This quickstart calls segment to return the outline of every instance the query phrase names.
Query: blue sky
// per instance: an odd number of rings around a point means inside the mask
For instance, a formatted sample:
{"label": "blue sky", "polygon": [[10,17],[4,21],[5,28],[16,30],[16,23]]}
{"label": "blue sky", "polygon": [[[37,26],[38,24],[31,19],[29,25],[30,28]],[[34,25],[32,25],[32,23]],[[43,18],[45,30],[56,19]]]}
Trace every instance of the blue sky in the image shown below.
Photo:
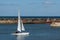
{"label": "blue sky", "polygon": [[60,0],[0,0],[0,16],[17,16],[18,12],[18,7],[20,10],[21,16],[60,16]]}

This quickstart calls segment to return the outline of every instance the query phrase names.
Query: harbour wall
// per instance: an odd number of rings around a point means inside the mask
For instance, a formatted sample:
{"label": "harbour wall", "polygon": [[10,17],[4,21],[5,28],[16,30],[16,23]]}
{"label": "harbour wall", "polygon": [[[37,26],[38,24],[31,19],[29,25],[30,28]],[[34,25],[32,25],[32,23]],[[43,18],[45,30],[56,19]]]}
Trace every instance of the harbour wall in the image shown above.
{"label": "harbour wall", "polygon": [[[21,17],[22,22],[25,24],[41,24],[44,23],[42,24],[46,23],[59,22],[60,22],[60,17]],[[18,18],[14,16],[10,17],[3,16],[5,17],[0,17],[0,24],[17,24],[18,22]]]}

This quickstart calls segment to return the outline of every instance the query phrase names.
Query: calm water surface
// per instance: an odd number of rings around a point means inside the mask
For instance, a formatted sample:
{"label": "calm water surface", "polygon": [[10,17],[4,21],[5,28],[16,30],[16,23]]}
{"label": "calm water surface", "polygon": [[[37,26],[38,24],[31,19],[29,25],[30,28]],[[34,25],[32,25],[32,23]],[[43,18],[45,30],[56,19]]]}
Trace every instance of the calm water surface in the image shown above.
{"label": "calm water surface", "polygon": [[60,28],[53,28],[48,25],[50,24],[24,24],[24,26],[27,32],[31,33],[30,34],[29,36],[19,36],[11,35],[12,33],[16,31],[17,25],[18,24],[0,24],[0,40],[60,40]]}

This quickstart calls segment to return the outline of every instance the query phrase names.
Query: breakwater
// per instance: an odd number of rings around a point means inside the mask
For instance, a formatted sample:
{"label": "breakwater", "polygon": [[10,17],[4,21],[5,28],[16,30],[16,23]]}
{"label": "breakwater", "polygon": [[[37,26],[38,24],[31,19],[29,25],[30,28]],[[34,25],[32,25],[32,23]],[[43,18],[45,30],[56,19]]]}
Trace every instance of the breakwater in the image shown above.
{"label": "breakwater", "polygon": [[[54,21],[60,22],[60,17],[56,16],[58,17],[52,16],[37,16],[39,17],[35,16],[36,17],[32,16],[34,17],[30,16],[21,16],[21,20],[22,20],[24,24],[33,24],[46,23],[52,23]],[[0,24],[15,24],[19,21],[18,20],[17,16],[0,16]]]}

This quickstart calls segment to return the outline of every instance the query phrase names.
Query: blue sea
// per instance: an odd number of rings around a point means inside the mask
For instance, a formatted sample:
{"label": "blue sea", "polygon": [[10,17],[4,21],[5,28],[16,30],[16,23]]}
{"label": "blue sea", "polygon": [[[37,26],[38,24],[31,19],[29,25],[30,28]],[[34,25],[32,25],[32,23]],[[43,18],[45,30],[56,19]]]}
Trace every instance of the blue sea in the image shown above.
{"label": "blue sea", "polygon": [[21,36],[17,35],[19,36],[13,35],[11,34],[15,32],[16,32],[17,24],[0,24],[0,40],[60,40],[60,28],[54,28],[52,27],[48,24],[24,24],[25,30],[30,33],[28,36],[23,36],[19,35]]}

